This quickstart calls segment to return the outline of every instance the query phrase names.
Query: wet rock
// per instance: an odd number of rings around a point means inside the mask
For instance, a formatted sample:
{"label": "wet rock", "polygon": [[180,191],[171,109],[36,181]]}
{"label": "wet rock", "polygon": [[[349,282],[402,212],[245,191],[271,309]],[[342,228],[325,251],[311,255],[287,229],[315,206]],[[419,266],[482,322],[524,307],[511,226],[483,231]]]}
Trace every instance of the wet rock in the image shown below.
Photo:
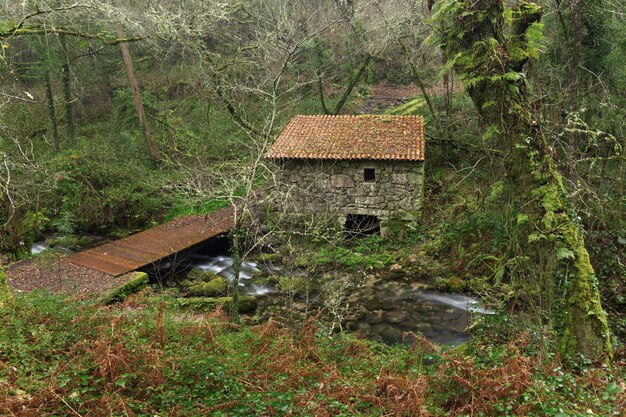
{"label": "wet rock", "polygon": [[[207,312],[214,311],[217,307],[221,307],[226,310],[228,310],[232,302],[232,297],[208,298],[210,297],[196,297],[194,298],[178,298],[177,301],[178,305],[182,308],[189,309],[198,312]],[[252,313],[257,307],[258,302],[255,297],[249,296],[239,296],[238,311],[241,313]]]}
{"label": "wet rock", "polygon": [[383,322],[383,312],[379,310],[375,311],[370,311],[365,314],[364,320],[369,323],[372,324],[378,324]]}
{"label": "wet rock", "polygon": [[399,330],[399,329],[395,327],[389,326],[380,334],[381,337],[385,343],[392,344],[401,343],[402,341],[403,332]]}
{"label": "wet rock", "polygon": [[395,279],[402,278],[405,274],[405,272],[400,264],[397,263],[390,266],[389,270],[389,274],[390,278]]}
{"label": "wet rock", "polygon": [[424,291],[422,284],[391,282],[376,282],[370,278],[368,286],[352,293],[348,298],[352,307],[350,317],[350,328],[366,331],[388,343],[397,343],[402,341],[402,336],[404,332],[421,333],[434,342],[456,344],[461,343],[468,338],[465,333],[471,316],[469,312],[470,308],[478,308],[475,300],[459,294],[446,294],[433,291]]}
{"label": "wet rock", "polygon": [[409,327],[407,330],[411,330],[411,328],[417,329],[420,332],[426,334],[424,333],[432,332],[432,327],[429,323],[419,322],[421,323],[417,323],[412,326],[406,326]]}
{"label": "wet rock", "polygon": [[387,297],[378,301],[380,301],[380,309],[387,311],[392,311],[396,309],[397,307],[397,300],[396,300],[391,297]]}
{"label": "wet rock", "polygon": [[389,311],[384,313],[382,319],[383,317],[383,320],[389,323],[395,324],[399,324],[405,322],[407,318],[407,314],[405,312],[395,310],[397,311]]}
{"label": "wet rock", "polygon": [[364,333],[370,333],[372,328],[371,327],[368,322],[358,322],[357,326],[357,330],[360,331]]}
{"label": "wet rock", "polygon": [[383,309],[383,303],[380,299],[376,298],[369,298],[371,299],[366,299],[361,301],[362,305],[368,310],[370,311]]}

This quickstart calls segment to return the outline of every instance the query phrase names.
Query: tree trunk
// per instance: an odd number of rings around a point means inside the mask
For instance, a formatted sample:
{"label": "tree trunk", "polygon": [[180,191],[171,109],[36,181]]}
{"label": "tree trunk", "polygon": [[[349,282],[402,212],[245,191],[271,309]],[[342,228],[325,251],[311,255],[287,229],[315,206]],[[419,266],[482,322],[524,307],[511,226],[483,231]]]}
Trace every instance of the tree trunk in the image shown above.
{"label": "tree trunk", "polygon": [[51,82],[49,69],[45,69],[44,78],[46,94],[46,99],[48,114],[51,124],[53,135],[53,146],[54,150],[58,152],[60,149],[58,129],[58,123],[55,109],[54,100]]}
{"label": "tree trunk", "polygon": [[[578,102],[578,100],[580,85],[579,75],[581,70],[581,53],[583,48],[582,41],[584,30],[582,26],[582,13],[580,4],[580,0],[571,0],[571,8],[572,38],[572,45],[570,45],[569,54],[571,60],[570,69],[570,104],[570,111],[575,109]],[[574,145],[572,142],[570,145]]]}
{"label": "tree trunk", "polygon": [[521,1],[512,10],[512,27],[505,27],[507,13],[501,0],[453,0],[443,3],[436,14],[445,53],[454,60],[454,69],[459,74],[487,129],[496,138],[499,148],[508,153],[504,163],[507,168],[512,195],[517,196],[521,218],[521,232],[524,242],[523,248],[533,267],[532,273],[540,277],[554,289],[553,326],[557,335],[557,345],[564,360],[571,363],[581,354],[594,361],[610,362],[612,358],[611,337],[605,313],[602,307],[596,277],[585,246],[582,228],[573,209],[561,176],[556,167],[553,150],[542,133],[538,103],[531,98],[523,68],[530,56],[526,35],[529,27],[542,19],[542,9],[535,4]]}
{"label": "tree trunk", "polygon": [[350,80],[339,101],[336,105],[332,113],[334,115],[338,115],[347,101],[351,94],[354,88],[359,82],[361,79],[371,60],[371,56],[368,52],[359,70],[354,73]]}
{"label": "tree trunk", "polygon": [[327,108],[325,101],[323,87],[323,81],[319,72],[317,75],[321,106],[325,114],[332,115],[338,115],[344,106],[351,94],[353,90],[360,81],[372,58],[370,54],[366,54],[365,58],[360,68],[353,73],[349,81],[338,102],[332,111]]}
{"label": "tree trunk", "polygon": [[59,37],[63,66],[63,85],[65,105],[66,133],[70,144],[74,145],[75,134],[72,99],[71,92],[71,80],[70,65],[67,50],[65,34],[60,34]]}
{"label": "tree trunk", "polygon": [[[232,267],[233,269],[233,279],[231,285],[232,289],[231,293],[232,299],[229,312],[234,323],[239,324],[240,322],[239,307],[239,284],[242,261],[241,247],[240,242],[240,218],[236,218],[235,225],[231,233],[232,246],[231,250],[233,261]],[[237,210],[235,210],[235,216],[237,216]]]}
{"label": "tree trunk", "polygon": [[160,162],[160,155],[155,143],[153,142],[149,125],[147,121],[139,87],[134,70],[130,53],[127,44],[123,42],[119,44],[122,54],[128,76],[135,105],[139,119],[144,129],[146,142],[147,144],[151,159],[156,162]]}

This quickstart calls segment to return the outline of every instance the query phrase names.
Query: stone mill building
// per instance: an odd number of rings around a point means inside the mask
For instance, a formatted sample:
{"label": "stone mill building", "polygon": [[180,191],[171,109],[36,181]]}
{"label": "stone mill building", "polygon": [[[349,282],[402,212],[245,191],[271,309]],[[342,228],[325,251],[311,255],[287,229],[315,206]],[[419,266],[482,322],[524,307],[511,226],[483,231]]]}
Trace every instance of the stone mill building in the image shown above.
{"label": "stone mill building", "polygon": [[265,158],[276,163],[277,185],[274,196],[279,203],[301,214],[325,215],[334,216],[348,230],[366,233],[376,233],[386,229],[392,221],[416,221],[422,208],[424,167],[424,137],[423,118],[418,116],[363,115],[357,116],[315,116],[297,116],[289,123],[266,153]]}

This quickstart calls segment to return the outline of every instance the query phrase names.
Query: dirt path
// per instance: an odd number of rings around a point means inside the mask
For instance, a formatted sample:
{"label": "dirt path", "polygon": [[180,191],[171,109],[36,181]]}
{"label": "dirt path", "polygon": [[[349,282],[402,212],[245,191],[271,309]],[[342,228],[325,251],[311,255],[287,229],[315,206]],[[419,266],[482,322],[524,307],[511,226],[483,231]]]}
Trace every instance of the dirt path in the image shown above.
{"label": "dirt path", "polygon": [[46,254],[32,259],[28,259],[9,266],[5,271],[9,286],[13,292],[19,293],[42,289],[54,293],[60,293],[80,295],[91,293],[105,293],[124,282],[127,278],[123,276],[117,278],[101,272],[74,265],[62,259],[62,255]]}

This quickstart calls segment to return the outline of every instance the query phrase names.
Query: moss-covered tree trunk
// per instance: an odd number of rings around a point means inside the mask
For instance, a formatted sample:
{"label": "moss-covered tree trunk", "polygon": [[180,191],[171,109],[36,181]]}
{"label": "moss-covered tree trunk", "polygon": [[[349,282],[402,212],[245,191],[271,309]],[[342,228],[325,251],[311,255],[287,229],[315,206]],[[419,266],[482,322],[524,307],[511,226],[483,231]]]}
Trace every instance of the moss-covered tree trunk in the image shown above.
{"label": "moss-covered tree trunk", "polygon": [[511,189],[519,208],[525,253],[529,258],[535,275],[548,282],[554,288],[553,323],[557,336],[557,343],[564,360],[571,362],[580,354],[595,361],[610,362],[612,355],[611,338],[605,313],[602,307],[595,274],[585,245],[582,228],[569,200],[567,191],[554,159],[554,151],[542,133],[538,104],[530,93],[523,69],[532,52],[528,41],[529,31],[542,18],[542,9],[535,4],[520,0],[510,11],[502,0],[440,0],[435,16],[444,51],[452,61],[455,70],[461,77],[466,90],[476,107],[486,128],[487,136],[492,136],[499,148],[507,153],[505,164]]}

